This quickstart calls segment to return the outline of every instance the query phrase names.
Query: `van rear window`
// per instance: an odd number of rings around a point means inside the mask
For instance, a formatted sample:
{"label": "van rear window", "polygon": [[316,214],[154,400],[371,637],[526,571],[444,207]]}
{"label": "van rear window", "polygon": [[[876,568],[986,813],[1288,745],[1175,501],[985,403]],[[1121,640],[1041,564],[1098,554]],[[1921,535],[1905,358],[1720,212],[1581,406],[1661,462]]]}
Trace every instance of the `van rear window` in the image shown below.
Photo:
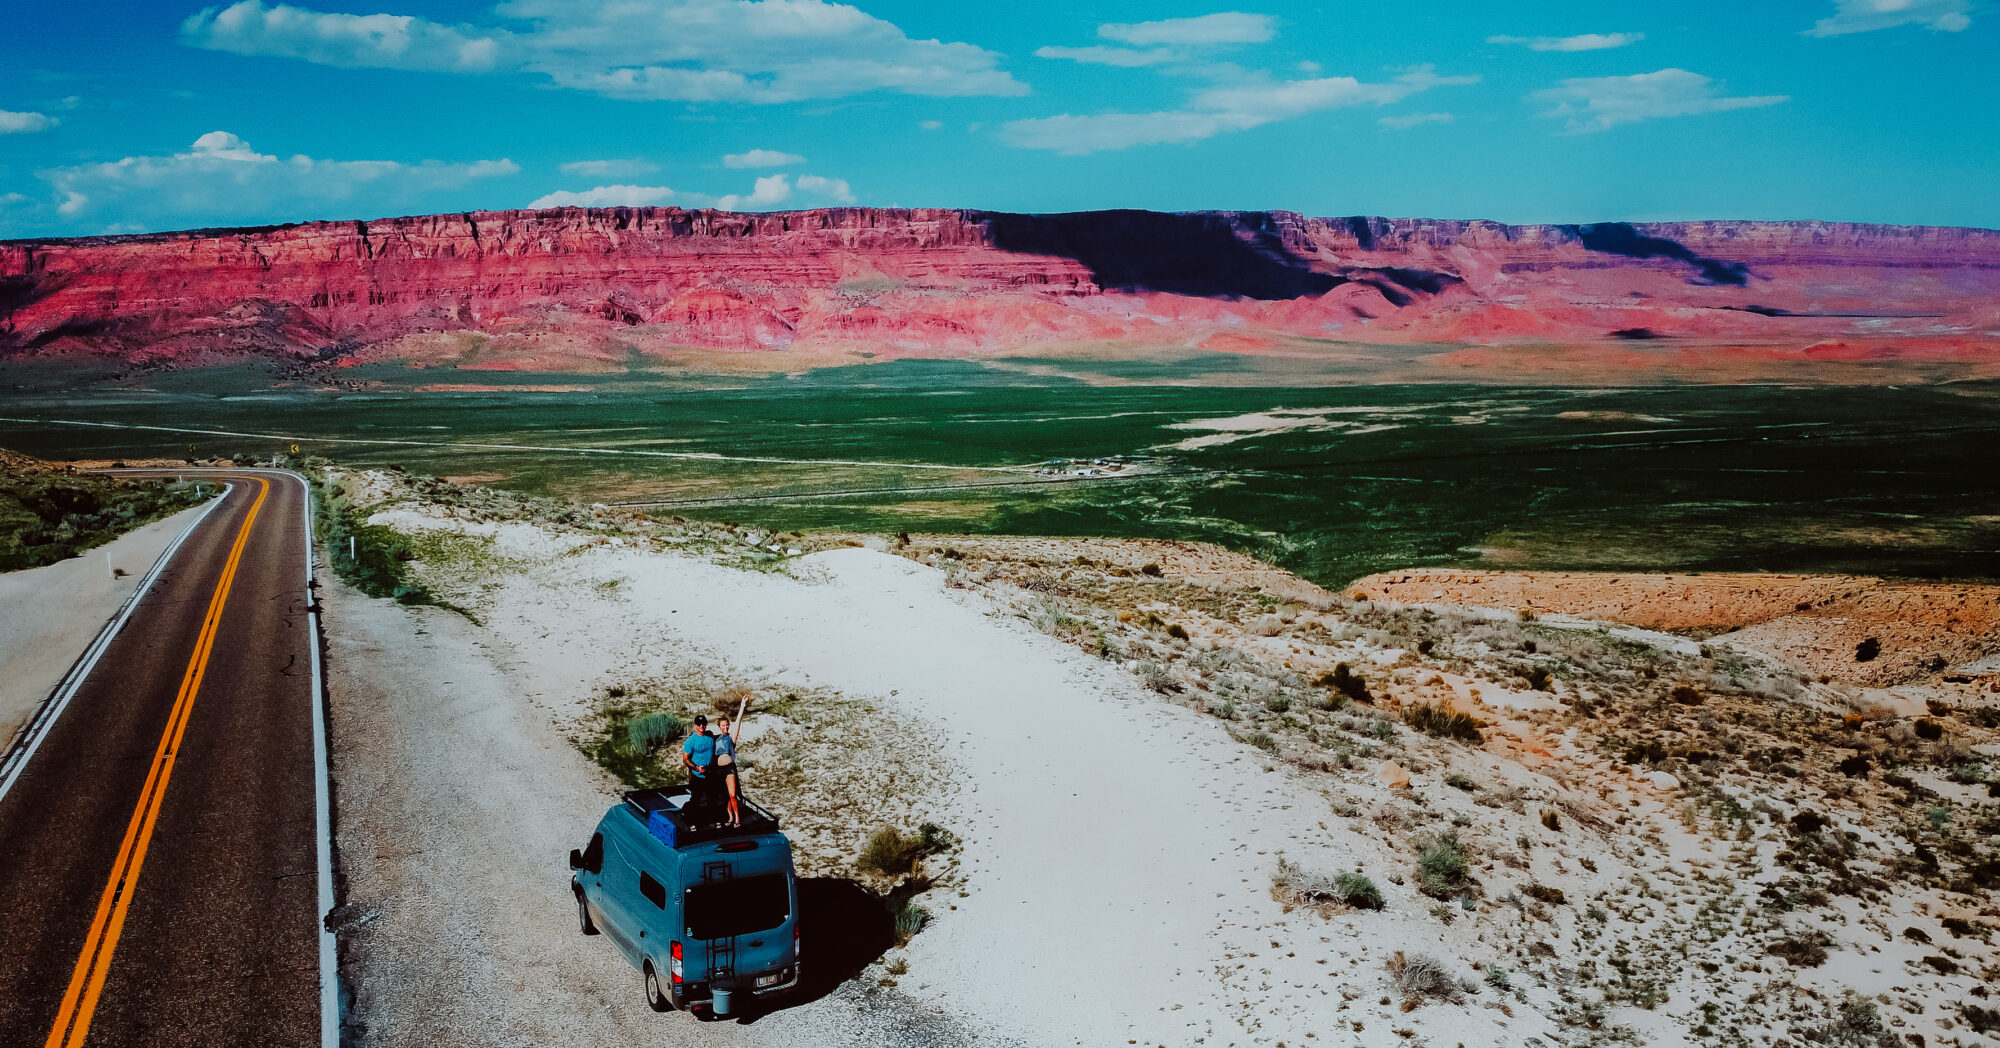
{"label": "van rear window", "polygon": [[783,924],[790,915],[790,901],[785,878],[780,875],[761,875],[691,886],[684,893],[688,935],[695,940],[711,940],[771,930]]}

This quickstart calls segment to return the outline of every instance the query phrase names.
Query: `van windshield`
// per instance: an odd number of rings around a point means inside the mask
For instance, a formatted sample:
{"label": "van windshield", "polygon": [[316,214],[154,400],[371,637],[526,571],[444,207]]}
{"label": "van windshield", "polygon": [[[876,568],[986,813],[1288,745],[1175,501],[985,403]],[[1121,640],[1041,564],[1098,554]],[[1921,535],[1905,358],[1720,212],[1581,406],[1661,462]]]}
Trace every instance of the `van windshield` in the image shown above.
{"label": "van windshield", "polygon": [[685,910],[688,936],[697,940],[712,940],[770,930],[783,924],[790,915],[790,901],[785,878],[780,875],[761,875],[691,886],[685,891]]}

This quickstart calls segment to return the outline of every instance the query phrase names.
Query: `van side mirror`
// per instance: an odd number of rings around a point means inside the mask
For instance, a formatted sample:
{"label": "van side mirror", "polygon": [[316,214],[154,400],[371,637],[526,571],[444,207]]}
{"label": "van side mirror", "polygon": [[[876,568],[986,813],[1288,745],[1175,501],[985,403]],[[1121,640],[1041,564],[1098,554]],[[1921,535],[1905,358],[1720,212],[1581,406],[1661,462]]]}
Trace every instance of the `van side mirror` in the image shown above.
{"label": "van side mirror", "polygon": [[583,855],[581,851],[576,849],[572,849],[569,854],[569,868],[573,870],[581,870],[585,869],[585,863]]}

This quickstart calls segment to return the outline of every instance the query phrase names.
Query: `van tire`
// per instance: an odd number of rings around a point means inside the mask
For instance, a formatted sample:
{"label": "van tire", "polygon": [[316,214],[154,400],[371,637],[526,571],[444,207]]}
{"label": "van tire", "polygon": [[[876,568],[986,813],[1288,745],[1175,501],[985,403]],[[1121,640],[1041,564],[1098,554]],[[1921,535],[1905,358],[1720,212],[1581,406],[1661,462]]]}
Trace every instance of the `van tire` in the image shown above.
{"label": "van tire", "polygon": [[575,891],[580,929],[583,935],[596,935],[600,932],[594,924],[588,909],[584,893],[580,889]]}
{"label": "van tire", "polygon": [[667,1012],[673,1010],[673,1004],[671,999],[659,984],[656,971],[650,961],[646,961],[643,968],[645,993],[648,1005],[654,1012]]}

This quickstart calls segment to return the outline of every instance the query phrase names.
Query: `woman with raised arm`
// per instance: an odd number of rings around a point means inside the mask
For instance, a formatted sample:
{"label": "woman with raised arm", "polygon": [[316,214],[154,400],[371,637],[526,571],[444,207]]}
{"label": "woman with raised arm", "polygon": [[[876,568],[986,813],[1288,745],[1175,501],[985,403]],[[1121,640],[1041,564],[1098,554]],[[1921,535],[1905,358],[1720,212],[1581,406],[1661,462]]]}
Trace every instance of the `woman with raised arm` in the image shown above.
{"label": "woman with raised arm", "polygon": [[736,741],[734,737],[732,720],[725,714],[718,719],[714,745],[714,773],[720,777],[721,785],[726,792],[726,810],[729,826],[741,827],[738,797],[739,787],[735,755]]}

